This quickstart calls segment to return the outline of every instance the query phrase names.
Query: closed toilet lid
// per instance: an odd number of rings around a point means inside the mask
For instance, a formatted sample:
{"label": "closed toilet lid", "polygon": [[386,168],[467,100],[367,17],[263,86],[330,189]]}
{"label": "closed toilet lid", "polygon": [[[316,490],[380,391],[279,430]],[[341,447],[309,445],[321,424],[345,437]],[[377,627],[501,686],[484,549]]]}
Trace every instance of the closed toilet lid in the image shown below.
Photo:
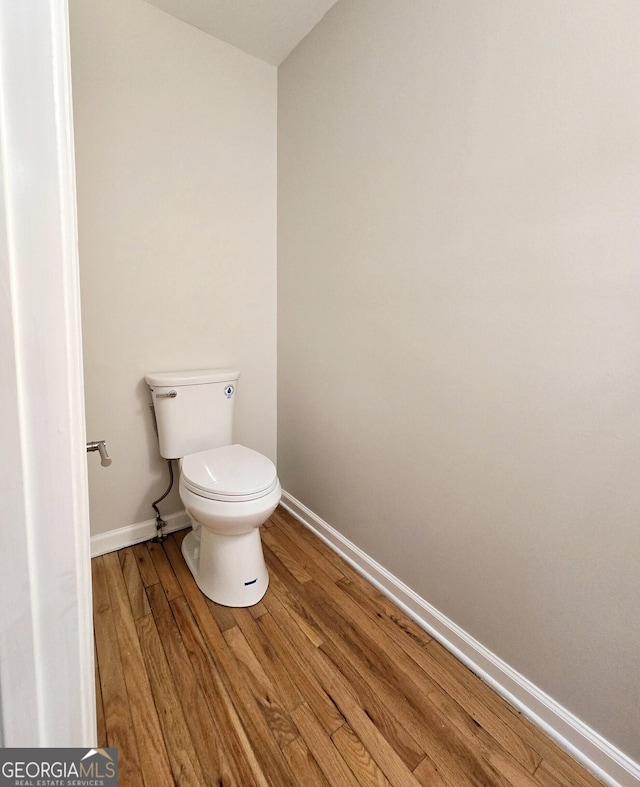
{"label": "closed toilet lid", "polygon": [[192,491],[207,497],[237,497],[255,496],[274,488],[277,478],[276,467],[267,457],[249,448],[237,444],[208,450],[185,456],[182,461],[181,469],[183,480]]}

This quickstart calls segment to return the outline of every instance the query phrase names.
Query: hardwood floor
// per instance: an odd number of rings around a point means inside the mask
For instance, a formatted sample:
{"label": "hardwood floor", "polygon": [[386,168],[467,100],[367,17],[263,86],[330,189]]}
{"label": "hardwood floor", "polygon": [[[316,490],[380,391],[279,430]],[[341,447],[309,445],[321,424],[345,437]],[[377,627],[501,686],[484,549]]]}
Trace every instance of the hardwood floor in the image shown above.
{"label": "hardwood floor", "polygon": [[281,507],[261,529],[271,586],[261,603],[249,609],[230,609],[213,604],[198,589],[180,553],[181,532],[169,537],[162,545],[149,542],[93,559],[98,745],[119,748],[120,786],[215,785],[246,787],[298,785],[356,785],[431,786],[594,787],[598,782],[485,685]]}

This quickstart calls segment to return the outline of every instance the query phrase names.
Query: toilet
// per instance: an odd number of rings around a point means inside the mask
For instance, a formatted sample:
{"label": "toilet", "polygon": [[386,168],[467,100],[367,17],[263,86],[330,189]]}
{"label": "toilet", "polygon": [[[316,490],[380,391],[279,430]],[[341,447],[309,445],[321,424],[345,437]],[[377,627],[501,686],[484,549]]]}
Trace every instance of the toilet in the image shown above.
{"label": "toilet", "polygon": [[192,529],[182,541],[182,554],[200,590],[214,602],[231,607],[247,607],[258,603],[267,590],[269,579],[264,559],[259,528],[271,515],[280,501],[281,489],[274,464],[265,456],[251,449],[233,442],[233,417],[236,386],[240,373],[232,369],[208,369],[148,374],[145,379],[150,389],[157,422],[160,453],[165,459],[179,459],[179,495],[192,522]]}

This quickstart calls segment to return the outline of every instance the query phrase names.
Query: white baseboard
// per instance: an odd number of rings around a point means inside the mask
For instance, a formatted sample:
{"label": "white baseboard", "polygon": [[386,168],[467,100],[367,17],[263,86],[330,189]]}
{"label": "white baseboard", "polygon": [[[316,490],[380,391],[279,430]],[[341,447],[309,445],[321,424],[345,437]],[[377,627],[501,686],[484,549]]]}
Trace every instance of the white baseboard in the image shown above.
{"label": "white baseboard", "polygon": [[593,773],[611,787],[640,787],[640,766],[503,661],[441,613],[402,582],[291,495],[283,491],[281,505],[339,554],[362,575],[395,603],[476,674]]}
{"label": "white baseboard", "polygon": [[[156,518],[98,534],[91,537],[91,558],[151,539],[156,535]],[[162,517],[167,524],[163,531],[168,534],[189,526],[190,522],[187,512],[183,511]]]}

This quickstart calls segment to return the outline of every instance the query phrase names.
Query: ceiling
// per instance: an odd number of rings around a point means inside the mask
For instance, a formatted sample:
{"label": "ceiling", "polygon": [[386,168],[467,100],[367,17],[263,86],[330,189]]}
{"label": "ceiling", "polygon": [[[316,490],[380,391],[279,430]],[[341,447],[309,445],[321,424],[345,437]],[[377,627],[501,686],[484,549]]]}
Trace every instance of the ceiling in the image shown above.
{"label": "ceiling", "polygon": [[152,5],[242,50],[274,65],[278,66],[326,13],[337,0],[146,0]]}

